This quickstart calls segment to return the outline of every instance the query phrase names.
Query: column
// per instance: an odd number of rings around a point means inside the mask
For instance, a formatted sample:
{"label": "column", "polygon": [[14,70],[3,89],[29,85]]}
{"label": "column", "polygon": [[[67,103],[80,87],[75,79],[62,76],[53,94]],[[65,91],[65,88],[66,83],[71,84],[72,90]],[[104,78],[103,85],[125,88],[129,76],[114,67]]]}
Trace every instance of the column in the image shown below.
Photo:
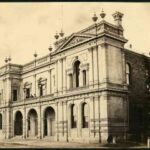
{"label": "column", "polygon": [[107,93],[103,93],[101,96],[100,101],[100,122],[101,130],[100,128],[101,134],[101,142],[103,143],[107,143],[108,133],[108,109],[107,105],[108,97]]}
{"label": "column", "polygon": [[26,112],[25,118],[26,124],[26,137],[27,139],[29,134],[28,133],[28,121],[27,110]]}
{"label": "column", "polygon": [[77,112],[78,116],[78,121],[77,119],[78,123],[77,121],[78,125],[77,123],[78,133],[78,137],[82,137],[82,112],[81,108],[82,104],[78,106],[78,114]]}
{"label": "column", "polygon": [[37,90],[36,83],[36,74],[33,75],[34,79],[34,96],[36,96],[37,98],[38,94],[37,96],[37,92],[36,88]]}
{"label": "column", "polygon": [[100,82],[99,78],[100,74],[99,76],[100,72],[99,59],[99,54],[100,56],[99,52],[100,54],[99,50],[99,46],[97,44],[96,49],[96,54],[97,58],[96,56],[97,60],[97,73],[98,87],[99,87]]}
{"label": "column", "polygon": [[58,116],[59,118],[58,113],[58,102],[56,102],[55,106],[56,104],[56,128],[55,141],[59,141],[59,129],[57,128],[59,128],[58,124],[59,126],[58,122],[59,124]]}
{"label": "column", "polygon": [[9,139],[10,138],[11,130],[10,131],[11,127],[11,121],[10,112],[10,108],[6,108],[6,120],[7,118],[6,123],[6,139]]}
{"label": "column", "polygon": [[62,92],[62,73],[63,75],[62,66],[62,60],[61,58],[58,62],[58,91],[60,95]]}
{"label": "column", "polygon": [[66,69],[66,58],[64,58],[63,61],[63,93],[66,93],[66,76],[67,78]]}
{"label": "column", "polygon": [[99,84],[102,83],[103,78],[104,74],[104,69],[103,71],[104,66],[103,68],[104,64],[104,54],[103,56],[104,51],[103,53],[101,47],[99,44],[97,50],[98,48],[97,53],[98,61],[97,59],[98,65],[98,76]]}
{"label": "column", "polygon": [[25,140],[27,136],[26,132],[27,128],[26,130],[27,125],[26,120],[26,109],[24,105],[23,112],[23,137]]}
{"label": "column", "polygon": [[85,86],[89,86],[89,66],[86,71],[87,71],[86,78],[87,76],[86,82],[87,80],[87,85]]}
{"label": "column", "polygon": [[67,134],[68,130],[67,128],[68,128],[67,114],[66,111],[67,113],[67,102],[65,102],[67,101],[63,102],[63,119],[64,123],[63,121],[64,125],[63,128],[64,126],[64,137],[65,141],[68,141],[68,132]]}
{"label": "column", "polygon": [[52,85],[51,76],[51,68],[49,71],[49,91],[50,89],[49,94],[53,93],[52,92],[52,88],[51,90]]}
{"label": "column", "polygon": [[54,94],[57,95],[58,89],[58,59],[55,63],[55,85]]}
{"label": "column", "polygon": [[6,80],[6,105],[10,105],[9,104],[11,100],[12,92],[11,89],[12,91],[11,86],[11,80],[12,79],[8,78]]}
{"label": "column", "polygon": [[38,113],[39,111],[38,116],[38,138],[42,139],[41,138],[41,105],[39,105],[38,108]]}
{"label": "column", "polygon": [[98,63],[97,56],[97,49],[98,48],[94,47],[93,52],[93,62],[94,62],[93,66],[94,70],[94,87],[97,88],[98,86],[98,65],[97,61]]}
{"label": "column", "polygon": [[95,134],[95,119],[94,108],[95,110],[94,102],[94,98],[92,97],[90,97],[90,136],[91,142],[94,138]]}
{"label": "column", "polygon": [[89,63],[90,61],[89,70],[89,87],[92,88],[93,88],[94,77],[93,76],[93,49],[91,48],[88,49],[89,53]]}
{"label": "column", "polygon": [[45,120],[44,115],[44,110],[42,109],[42,105],[41,107],[41,139],[45,138],[44,137],[44,118]]}
{"label": "column", "polygon": [[99,126],[100,121],[99,112],[100,114],[99,109],[100,111],[99,104],[99,96],[95,96],[94,98],[95,106],[95,136],[98,141],[100,141],[99,137],[100,139],[100,124]]}
{"label": "column", "polygon": [[63,138],[63,132],[64,134],[63,129],[63,103],[61,102],[59,102],[58,109],[58,126],[59,136],[59,140],[61,140],[62,142]]}

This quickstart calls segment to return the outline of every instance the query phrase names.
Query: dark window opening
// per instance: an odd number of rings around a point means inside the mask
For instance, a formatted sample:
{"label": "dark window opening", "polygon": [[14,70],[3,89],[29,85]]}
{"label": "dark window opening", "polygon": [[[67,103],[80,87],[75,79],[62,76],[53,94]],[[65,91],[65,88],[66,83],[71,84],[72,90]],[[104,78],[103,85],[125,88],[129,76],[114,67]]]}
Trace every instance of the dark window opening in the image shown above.
{"label": "dark window opening", "polygon": [[43,85],[40,85],[40,96],[43,96]]}
{"label": "dark window opening", "polygon": [[0,114],[0,130],[2,130],[2,114]]}
{"label": "dark window opening", "polygon": [[80,67],[80,61],[77,60],[74,64],[74,79],[75,87],[79,87],[79,76],[80,70],[79,65]]}
{"label": "dark window opening", "polygon": [[77,122],[76,109],[75,105],[73,104],[71,107],[71,128],[76,128],[77,126]]}
{"label": "dark window opening", "polygon": [[26,88],[26,98],[30,98],[30,88]]}
{"label": "dark window opening", "polygon": [[17,97],[18,99],[17,95],[18,95],[17,89],[14,89],[13,92],[13,101],[17,101]]}
{"label": "dark window opening", "polygon": [[82,127],[84,128],[88,128],[88,107],[86,103],[83,103],[82,108]]}
{"label": "dark window opening", "polygon": [[41,81],[40,79],[38,85],[39,87],[39,96],[43,96],[46,95],[46,80],[41,79]]}
{"label": "dark window opening", "polygon": [[131,67],[129,63],[127,63],[126,66],[126,82],[129,86],[131,83]]}
{"label": "dark window opening", "polygon": [[30,130],[30,116],[28,119],[28,130]]}
{"label": "dark window opening", "polygon": [[83,70],[83,86],[86,86],[87,85],[86,81],[87,83],[86,78],[86,70]]}
{"label": "dark window opening", "polygon": [[69,87],[72,88],[73,88],[73,78],[72,74],[69,74],[69,80],[70,84]]}

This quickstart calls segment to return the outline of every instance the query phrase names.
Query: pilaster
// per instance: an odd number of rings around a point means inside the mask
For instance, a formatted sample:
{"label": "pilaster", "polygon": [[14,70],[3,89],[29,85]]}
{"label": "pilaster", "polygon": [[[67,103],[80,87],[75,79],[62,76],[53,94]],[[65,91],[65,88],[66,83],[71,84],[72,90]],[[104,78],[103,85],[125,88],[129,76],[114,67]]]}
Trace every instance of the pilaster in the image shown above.
{"label": "pilaster", "polygon": [[66,80],[67,76],[66,71],[66,58],[64,58],[63,61],[63,93],[66,93]]}
{"label": "pilaster", "polygon": [[89,87],[92,88],[93,88],[94,79],[93,72],[93,48],[90,48],[88,49],[89,53],[89,60],[90,64],[89,69]]}
{"label": "pilaster", "polygon": [[98,86],[98,66],[97,53],[97,46],[93,47],[93,61],[94,65],[93,63],[94,75],[94,87],[97,88]]}

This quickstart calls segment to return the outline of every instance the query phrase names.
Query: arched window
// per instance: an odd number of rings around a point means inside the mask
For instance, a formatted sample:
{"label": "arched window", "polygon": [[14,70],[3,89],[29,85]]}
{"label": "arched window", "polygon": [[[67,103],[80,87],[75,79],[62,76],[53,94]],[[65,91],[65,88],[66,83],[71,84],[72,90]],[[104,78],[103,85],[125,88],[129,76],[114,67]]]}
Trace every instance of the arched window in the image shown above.
{"label": "arched window", "polygon": [[74,69],[73,67],[74,75],[74,87],[79,87],[79,75],[80,71],[79,67],[80,65],[80,61],[78,59],[74,64]]}
{"label": "arched window", "polygon": [[126,82],[128,85],[131,84],[131,67],[129,63],[127,63],[126,66]]}
{"label": "arched window", "polygon": [[82,127],[84,128],[88,128],[88,107],[87,103],[83,103],[82,106]]}
{"label": "arched window", "polygon": [[83,70],[83,86],[86,86],[87,82],[86,75],[86,70]]}
{"label": "arched window", "polygon": [[2,114],[0,114],[0,130],[2,130]]}
{"label": "arched window", "polygon": [[76,128],[77,126],[77,114],[76,107],[73,103],[71,106],[71,128]]}
{"label": "arched window", "polygon": [[43,78],[39,79],[38,85],[39,89],[39,96],[43,96],[46,95],[46,79],[41,79]]}

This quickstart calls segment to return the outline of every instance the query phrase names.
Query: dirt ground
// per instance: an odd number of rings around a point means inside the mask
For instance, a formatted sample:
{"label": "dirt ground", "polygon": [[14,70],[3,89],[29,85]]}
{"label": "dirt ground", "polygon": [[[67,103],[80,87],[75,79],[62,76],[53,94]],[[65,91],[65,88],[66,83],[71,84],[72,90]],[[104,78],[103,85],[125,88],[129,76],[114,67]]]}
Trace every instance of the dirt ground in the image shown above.
{"label": "dirt ground", "polygon": [[30,140],[28,139],[11,139],[9,140],[0,140],[0,148],[96,148],[94,149],[101,148],[147,148],[147,145],[141,144],[131,143],[109,144],[97,144],[83,143],[67,142],[69,143],[63,142],[51,142],[47,140],[35,139]]}

